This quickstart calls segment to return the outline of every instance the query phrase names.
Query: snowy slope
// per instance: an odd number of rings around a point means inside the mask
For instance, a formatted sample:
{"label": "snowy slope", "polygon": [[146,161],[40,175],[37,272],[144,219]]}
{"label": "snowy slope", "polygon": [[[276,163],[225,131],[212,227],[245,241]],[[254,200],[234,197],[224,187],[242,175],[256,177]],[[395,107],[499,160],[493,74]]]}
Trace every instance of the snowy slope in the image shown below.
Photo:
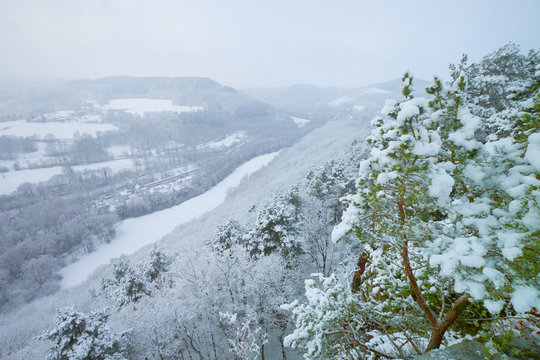
{"label": "snowy slope", "polygon": [[[289,188],[292,184],[304,177],[309,169],[332,159],[344,151],[355,138],[364,137],[369,133],[367,118],[361,121],[344,120],[330,122],[306,135],[302,140],[293,146],[283,150],[270,164],[243,181],[229,196],[222,205],[190,222],[182,224],[171,233],[158,242],[159,246],[170,252],[178,252],[184,259],[196,256],[198,251],[215,230],[216,226],[231,217],[243,222],[251,216],[249,210],[253,204],[261,204],[275,192]],[[0,317],[0,333],[10,335],[0,340],[0,347],[7,346],[20,350],[10,358],[13,359],[44,358],[44,354],[47,350],[47,344],[34,338],[45,330],[52,327],[56,309],[67,306],[74,306],[82,311],[88,312],[104,305],[96,302],[88,290],[98,288],[102,278],[109,275],[111,266],[99,268],[89,279],[78,286],[60,291],[52,296],[41,298],[11,313]],[[130,256],[135,261],[147,256],[148,246]]]}
{"label": "snowy slope", "polygon": [[[280,152],[276,159],[266,167],[257,172],[235,189],[225,203],[197,221],[183,225],[167,236],[159,244],[173,252],[178,251],[185,253],[189,248],[194,251],[205,243],[213,233],[217,225],[231,218],[241,221],[247,220],[251,215],[248,210],[255,204],[260,204],[273,194],[286,189],[296,182],[302,179],[313,166],[319,165],[334,158],[344,151],[349,144],[356,138],[366,136],[369,131],[368,121],[355,121],[347,120],[330,122],[307,135],[298,143],[291,147]],[[148,253],[145,248],[143,254]]]}

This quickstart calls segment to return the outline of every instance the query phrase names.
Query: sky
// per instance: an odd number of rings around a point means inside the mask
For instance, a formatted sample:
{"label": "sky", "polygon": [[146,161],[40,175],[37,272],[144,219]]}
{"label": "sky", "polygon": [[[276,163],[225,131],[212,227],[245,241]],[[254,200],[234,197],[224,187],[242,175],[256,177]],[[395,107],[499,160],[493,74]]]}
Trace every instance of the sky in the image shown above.
{"label": "sky", "polygon": [[465,52],[473,62],[511,41],[520,45],[523,51],[540,47],[540,0],[460,0],[444,1],[412,0],[406,1],[318,0],[0,0],[0,77],[46,77],[75,79],[122,75],[145,76],[203,76],[237,88],[264,86],[284,86],[301,83],[328,86],[361,86],[397,78],[407,69],[417,77],[428,79],[435,75],[446,76],[449,62],[457,62]]}

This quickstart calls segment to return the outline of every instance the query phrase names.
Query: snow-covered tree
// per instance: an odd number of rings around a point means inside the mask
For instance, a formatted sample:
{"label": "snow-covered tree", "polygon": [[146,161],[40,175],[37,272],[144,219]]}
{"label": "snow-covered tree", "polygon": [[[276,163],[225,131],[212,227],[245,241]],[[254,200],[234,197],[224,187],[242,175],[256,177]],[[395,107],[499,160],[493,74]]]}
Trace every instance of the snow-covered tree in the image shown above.
{"label": "snow-covered tree", "polygon": [[233,354],[234,359],[243,360],[259,359],[261,352],[261,344],[263,345],[268,342],[266,334],[262,332],[260,327],[253,327],[256,322],[254,318],[248,318],[243,321],[239,321],[237,318],[237,314],[224,313],[220,313],[221,320],[228,326],[233,329],[231,338],[227,339],[229,346],[229,351]]}
{"label": "snow-covered tree", "polygon": [[140,262],[134,267],[130,266],[127,258],[121,258],[114,266],[112,278],[104,278],[101,282],[101,288],[105,295],[114,301],[119,308],[130,303],[135,303],[140,300],[143,296],[151,295],[153,290],[158,289],[165,285],[170,286],[172,281],[168,274],[173,258],[164,251],[156,246],[154,246],[148,255],[148,258]]}
{"label": "snow-covered tree", "polygon": [[[523,82],[520,103],[495,108],[511,125],[507,137],[503,131],[494,136],[482,136],[482,132],[497,114],[477,112],[467,85],[466,66],[455,68],[451,82],[445,85],[437,78],[427,92],[434,97],[430,100],[412,97],[412,75],[405,73],[401,90],[405,98],[402,102],[388,101],[382,112],[384,117],[373,120],[374,129],[368,139],[372,151],[367,159],[361,162],[356,194],[347,198],[348,208],[334,232],[336,240],[350,232],[355,232],[363,248],[351,287],[342,287],[346,295],[334,293],[333,278],[321,278],[321,290],[313,282],[305,289],[310,305],[294,303],[289,306],[297,320],[297,331],[288,338],[288,344],[308,347],[307,358],[343,359],[359,355],[402,357],[438,348],[451,327],[460,334],[477,333],[482,328],[500,329],[486,321],[479,325],[475,320],[524,316],[529,310],[540,307],[540,287],[536,279],[539,272],[537,259],[540,230],[539,190],[540,178],[537,160],[540,156],[538,129],[538,71]],[[337,346],[331,337],[348,327],[352,318],[356,324],[350,349],[328,353]],[[306,332],[325,340],[314,344],[305,336]],[[469,320],[458,320],[460,316]]]}
{"label": "snow-covered tree", "polygon": [[350,163],[351,154],[353,146],[344,159],[334,160],[312,169],[301,184],[302,189],[301,194],[302,199],[297,228],[302,241],[302,248],[311,258],[317,266],[317,272],[321,272],[327,276],[332,269],[335,256],[335,245],[331,239],[331,233],[333,228],[340,220],[345,207],[340,200],[343,196],[353,193],[354,189],[354,177],[357,173],[357,165]]}
{"label": "snow-covered tree", "polygon": [[94,312],[87,314],[77,311],[72,307],[59,310],[55,320],[55,328],[39,337],[43,340],[49,340],[54,343],[47,358],[48,360],[123,360],[128,358],[127,353],[129,331],[118,334],[113,332],[107,324],[108,315],[103,312]]}
{"label": "snow-covered tree", "polygon": [[284,257],[289,257],[301,251],[298,236],[298,229],[297,225],[301,203],[301,198],[298,192],[298,188],[294,187],[287,192],[278,195],[263,207],[259,212],[255,223],[250,230],[247,236],[247,247],[251,254],[256,256],[261,254],[268,255],[274,252],[280,252]]}
{"label": "snow-covered tree", "polygon": [[229,220],[222,224],[218,225],[216,230],[211,241],[211,245],[214,251],[218,253],[222,252],[230,248],[235,245],[244,243],[244,237],[246,233],[246,229],[244,229],[240,223],[233,219],[229,219]]}
{"label": "snow-covered tree", "polygon": [[146,280],[143,276],[130,266],[126,258],[122,258],[115,264],[114,264],[113,277],[102,280],[102,289],[108,297],[112,299],[116,303],[118,307],[121,307],[131,303],[137,302],[141,297],[152,294],[148,288]]}
{"label": "snow-covered tree", "polygon": [[167,282],[166,275],[169,271],[171,265],[173,261],[173,257],[167,254],[165,251],[154,245],[149,254],[147,259],[145,260],[139,265],[140,271],[149,283],[153,283],[157,286]]}
{"label": "snow-covered tree", "polygon": [[135,303],[144,296],[152,294],[153,289],[160,288],[164,285],[171,285],[172,281],[169,277],[167,277],[173,258],[165,252],[156,246],[154,246],[149,253],[148,258],[142,261],[134,267],[130,266],[127,258],[121,258],[114,266],[112,278],[106,278],[102,280],[101,288],[104,293],[116,303],[119,308],[130,303]]}

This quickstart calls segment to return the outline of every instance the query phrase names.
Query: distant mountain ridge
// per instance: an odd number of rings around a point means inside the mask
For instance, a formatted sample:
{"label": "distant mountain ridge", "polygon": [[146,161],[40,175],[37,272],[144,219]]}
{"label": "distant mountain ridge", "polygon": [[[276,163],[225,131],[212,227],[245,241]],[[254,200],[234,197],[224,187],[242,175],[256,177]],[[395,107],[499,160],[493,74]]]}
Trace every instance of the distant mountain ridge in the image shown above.
{"label": "distant mountain ridge", "polygon": [[[396,79],[374,84],[369,86],[353,88],[332,87],[300,84],[287,87],[263,87],[243,89],[242,92],[254,98],[269,104],[286,112],[299,116],[336,119],[346,117],[370,117],[378,113],[387,98],[400,99],[401,95],[401,79]],[[424,89],[430,82],[420,79],[414,79],[415,96],[425,96]]]}
{"label": "distant mountain ridge", "polygon": [[169,99],[179,105],[202,106],[208,109],[231,111],[239,107],[254,106],[271,108],[269,106],[240,93],[236,90],[207,78],[197,77],[181,77],[177,78],[159,77],[142,77],[120,76],[95,79],[72,80],[34,88],[21,86],[15,91],[4,91],[7,95],[0,98],[0,117],[5,120],[42,113],[77,108],[82,106],[89,101],[95,101],[103,103],[116,98],[162,98]]}

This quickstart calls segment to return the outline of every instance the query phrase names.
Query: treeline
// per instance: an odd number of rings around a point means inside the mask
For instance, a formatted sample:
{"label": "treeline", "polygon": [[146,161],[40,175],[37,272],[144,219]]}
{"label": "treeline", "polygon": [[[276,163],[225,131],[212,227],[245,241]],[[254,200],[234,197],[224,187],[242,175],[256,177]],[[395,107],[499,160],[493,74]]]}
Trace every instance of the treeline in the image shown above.
{"label": "treeline", "polygon": [[0,136],[0,160],[12,160],[17,158],[19,154],[25,153],[29,153],[33,152],[37,150],[35,143],[31,139],[12,136]]}

